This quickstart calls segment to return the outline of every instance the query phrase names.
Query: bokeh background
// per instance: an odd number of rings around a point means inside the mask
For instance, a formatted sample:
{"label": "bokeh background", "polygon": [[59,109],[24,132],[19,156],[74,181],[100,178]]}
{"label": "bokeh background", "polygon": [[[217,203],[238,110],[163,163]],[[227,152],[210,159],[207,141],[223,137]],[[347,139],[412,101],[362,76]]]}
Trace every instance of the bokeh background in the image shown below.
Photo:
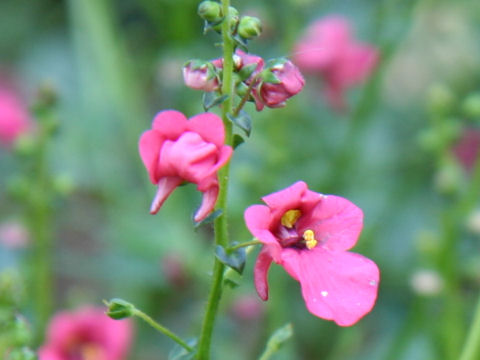
{"label": "bokeh background", "polygon": [[[257,300],[251,279],[255,252],[249,255],[245,273],[235,289],[226,289],[214,338],[214,359],[256,359],[272,331],[290,321],[295,333],[274,359],[388,359],[456,359],[466,335],[480,288],[479,217],[475,218],[477,198],[465,195],[477,179],[449,149],[461,138],[459,134],[480,124],[464,101],[480,90],[480,2],[473,0],[430,1],[426,0],[278,0],[232,2],[241,13],[261,17],[265,31],[248,49],[265,58],[291,56],[293,46],[310,22],[335,13],[350,19],[357,38],[380,49],[380,64],[366,83],[348,92],[348,112],[334,113],[323,100],[321,79],[307,75],[305,89],[282,109],[267,109],[257,114],[252,103],[246,107],[253,119],[253,133],[233,156],[230,190],[230,230],[232,239],[241,242],[251,238],[243,222],[243,210],[264,195],[304,179],[314,191],[345,196],[365,211],[365,227],[355,251],[372,259],[380,266],[382,276],[377,304],[373,311],[352,328],[342,328],[313,316],[306,309],[297,284],[281,267],[272,266],[270,277],[271,296],[267,304]],[[190,116],[202,111],[200,93],[184,86],[180,67],[191,58],[211,59],[221,56],[216,33],[202,34],[202,20],[196,15],[197,0],[72,0],[0,1],[0,74],[12,78],[27,104],[34,104],[39,88],[48,84],[58,95],[56,113],[61,125],[48,153],[50,171],[73,185],[68,195],[55,202],[52,258],[55,276],[55,309],[69,309],[115,297],[125,298],[183,336],[195,336],[201,322],[208,289],[212,258],[212,230],[209,226],[193,229],[191,217],[201,198],[192,184],[176,190],[156,217],[147,212],[156,187],[151,185],[138,155],[137,140],[158,110],[175,108]],[[11,177],[21,171],[13,153],[0,149],[0,222],[23,222],[24,210],[6,191]],[[173,342],[138,322],[130,360],[167,359]],[[0,244],[0,271],[16,271],[25,285],[21,312],[34,323],[27,268],[29,248],[12,249]],[[470,199],[458,216],[451,215],[460,200]]]}

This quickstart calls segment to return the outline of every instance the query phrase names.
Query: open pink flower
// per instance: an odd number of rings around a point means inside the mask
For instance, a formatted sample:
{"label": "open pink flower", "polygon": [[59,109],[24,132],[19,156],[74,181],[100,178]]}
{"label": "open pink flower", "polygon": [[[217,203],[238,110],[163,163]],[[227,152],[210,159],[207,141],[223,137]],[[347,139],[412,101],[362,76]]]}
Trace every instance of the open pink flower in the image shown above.
{"label": "open pink flower", "polygon": [[345,18],[337,16],[331,16],[314,22],[308,29],[305,36],[300,39],[295,48],[295,62],[301,69],[321,76],[326,83],[325,92],[328,101],[335,110],[343,110],[345,107],[344,93],[347,89],[360,83],[371,73],[378,61],[378,52],[373,46],[357,42],[352,36],[352,31],[349,23]]}
{"label": "open pink flower", "polygon": [[214,208],[218,195],[218,187],[217,170],[227,163],[233,151],[231,147],[224,144],[224,129],[222,121],[218,116],[212,113],[204,113],[194,116],[189,120],[180,112],[172,110],[167,110],[156,114],[152,124],[152,129],[143,133],[139,142],[139,151],[143,162],[150,176],[151,182],[159,187],[151,206],[150,213],[155,214],[175,188],[185,181],[197,184],[197,189],[203,193],[202,203],[194,218],[197,222],[203,220]]}
{"label": "open pink flower", "polygon": [[351,326],[372,309],[376,299],[379,280],[379,270],[374,262],[358,254],[346,251],[355,246],[363,225],[363,213],[356,205],[341,197],[321,194],[308,190],[307,185],[300,181],[281,191],[266,196],[262,199],[267,205],[252,205],[245,212],[246,224],[251,233],[264,244],[255,264],[254,279],[257,292],[263,300],[268,300],[268,289],[267,274],[272,261],[282,266],[296,280],[300,282],[303,297],[310,312],[319,317],[333,321],[342,326]]}
{"label": "open pink flower", "polygon": [[73,312],[59,312],[54,316],[49,325],[45,344],[39,350],[39,360],[121,360],[125,359],[130,346],[132,335],[131,324],[129,320],[123,320],[119,321],[110,319],[101,308],[86,307]]}
{"label": "open pink flower", "polygon": [[28,131],[31,127],[29,115],[25,107],[21,102],[16,94],[6,88],[0,87],[0,145],[6,147],[10,147],[18,137]]}

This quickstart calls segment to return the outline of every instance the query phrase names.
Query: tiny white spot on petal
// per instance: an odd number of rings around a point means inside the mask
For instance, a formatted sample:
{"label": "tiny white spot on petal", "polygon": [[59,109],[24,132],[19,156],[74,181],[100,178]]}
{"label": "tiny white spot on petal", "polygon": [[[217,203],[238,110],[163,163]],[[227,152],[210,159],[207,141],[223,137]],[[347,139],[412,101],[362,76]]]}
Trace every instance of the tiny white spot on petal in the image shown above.
{"label": "tiny white spot on petal", "polygon": [[377,281],[373,280],[372,279],[369,283],[369,285],[374,286],[376,286],[377,285]]}
{"label": "tiny white spot on petal", "polygon": [[321,291],[321,295],[324,297],[328,296],[328,291]]}

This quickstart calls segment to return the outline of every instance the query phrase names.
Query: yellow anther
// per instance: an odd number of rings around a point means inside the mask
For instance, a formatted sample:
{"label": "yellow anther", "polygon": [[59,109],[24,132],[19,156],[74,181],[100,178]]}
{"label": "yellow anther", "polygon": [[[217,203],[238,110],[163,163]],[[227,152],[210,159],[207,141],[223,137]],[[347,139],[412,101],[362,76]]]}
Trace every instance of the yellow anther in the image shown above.
{"label": "yellow anther", "polygon": [[103,360],[104,358],[104,354],[102,349],[97,345],[91,344],[87,344],[82,347],[81,352],[82,355],[84,360]]}
{"label": "yellow anther", "polygon": [[300,217],[301,215],[301,211],[299,210],[289,210],[282,216],[281,220],[281,224],[286,227],[288,228],[292,228]]}
{"label": "yellow anther", "polygon": [[318,243],[314,236],[314,232],[311,230],[306,230],[303,235],[303,237],[305,241],[306,247],[309,249],[313,249],[317,244]]}

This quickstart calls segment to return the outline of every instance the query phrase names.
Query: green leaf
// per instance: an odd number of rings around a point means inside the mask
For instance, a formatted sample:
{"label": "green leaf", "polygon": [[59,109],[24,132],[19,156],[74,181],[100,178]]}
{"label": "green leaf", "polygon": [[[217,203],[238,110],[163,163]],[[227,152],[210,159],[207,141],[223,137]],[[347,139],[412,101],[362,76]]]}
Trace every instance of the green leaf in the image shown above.
{"label": "green leaf", "polygon": [[234,133],[233,140],[233,148],[236,149],[237,147],[245,142],[245,140],[241,135],[235,134]]}
{"label": "green leaf", "polygon": [[193,219],[195,229],[201,226],[212,222],[217,218],[223,214],[221,213],[223,213],[221,209],[219,209],[213,212],[203,220],[199,222],[195,222]]}
{"label": "green leaf", "polygon": [[251,120],[250,116],[246,112],[242,110],[237,116],[233,116],[232,114],[227,114],[227,117],[237,126],[244,131],[247,136],[250,136],[251,130],[252,129]]}
{"label": "green leaf", "polygon": [[[246,251],[243,247],[231,252],[227,252],[223,246],[217,245],[215,252],[216,257],[224,264],[234,269],[237,273],[242,274],[245,266],[246,258]],[[232,247],[239,243],[233,242]]]}
{"label": "green leaf", "polygon": [[224,281],[224,285],[230,287],[232,289],[233,289],[239,286],[239,283],[236,281],[230,278],[225,278]]}
{"label": "green leaf", "polygon": [[287,324],[276,330],[270,337],[267,342],[265,350],[263,354],[259,358],[259,360],[267,360],[271,358],[271,356],[275,354],[280,348],[293,334],[293,327],[291,323],[287,323]]}
{"label": "green leaf", "polygon": [[232,36],[232,38],[233,40],[238,47],[245,52],[248,52],[247,44],[247,40],[241,37],[240,35],[236,34]]}
{"label": "green leaf", "polygon": [[268,70],[263,72],[261,77],[263,81],[263,82],[277,84],[281,83],[281,81],[272,71]]}
{"label": "green leaf", "polygon": [[[195,352],[189,352],[184,348],[178,344],[175,344],[175,345],[170,352],[168,356],[168,360],[190,360],[194,358],[195,354]],[[197,345],[197,340],[196,338],[192,338],[185,341],[189,346],[194,347]]]}
{"label": "green leaf", "polygon": [[222,103],[228,98],[228,95],[223,95],[219,96],[214,92],[206,92],[203,94],[202,101],[203,107],[205,111],[208,111],[209,109]]}
{"label": "green leaf", "polygon": [[256,69],[258,65],[255,63],[253,63],[246,66],[242,67],[238,74],[242,81],[244,81],[249,78]]}

